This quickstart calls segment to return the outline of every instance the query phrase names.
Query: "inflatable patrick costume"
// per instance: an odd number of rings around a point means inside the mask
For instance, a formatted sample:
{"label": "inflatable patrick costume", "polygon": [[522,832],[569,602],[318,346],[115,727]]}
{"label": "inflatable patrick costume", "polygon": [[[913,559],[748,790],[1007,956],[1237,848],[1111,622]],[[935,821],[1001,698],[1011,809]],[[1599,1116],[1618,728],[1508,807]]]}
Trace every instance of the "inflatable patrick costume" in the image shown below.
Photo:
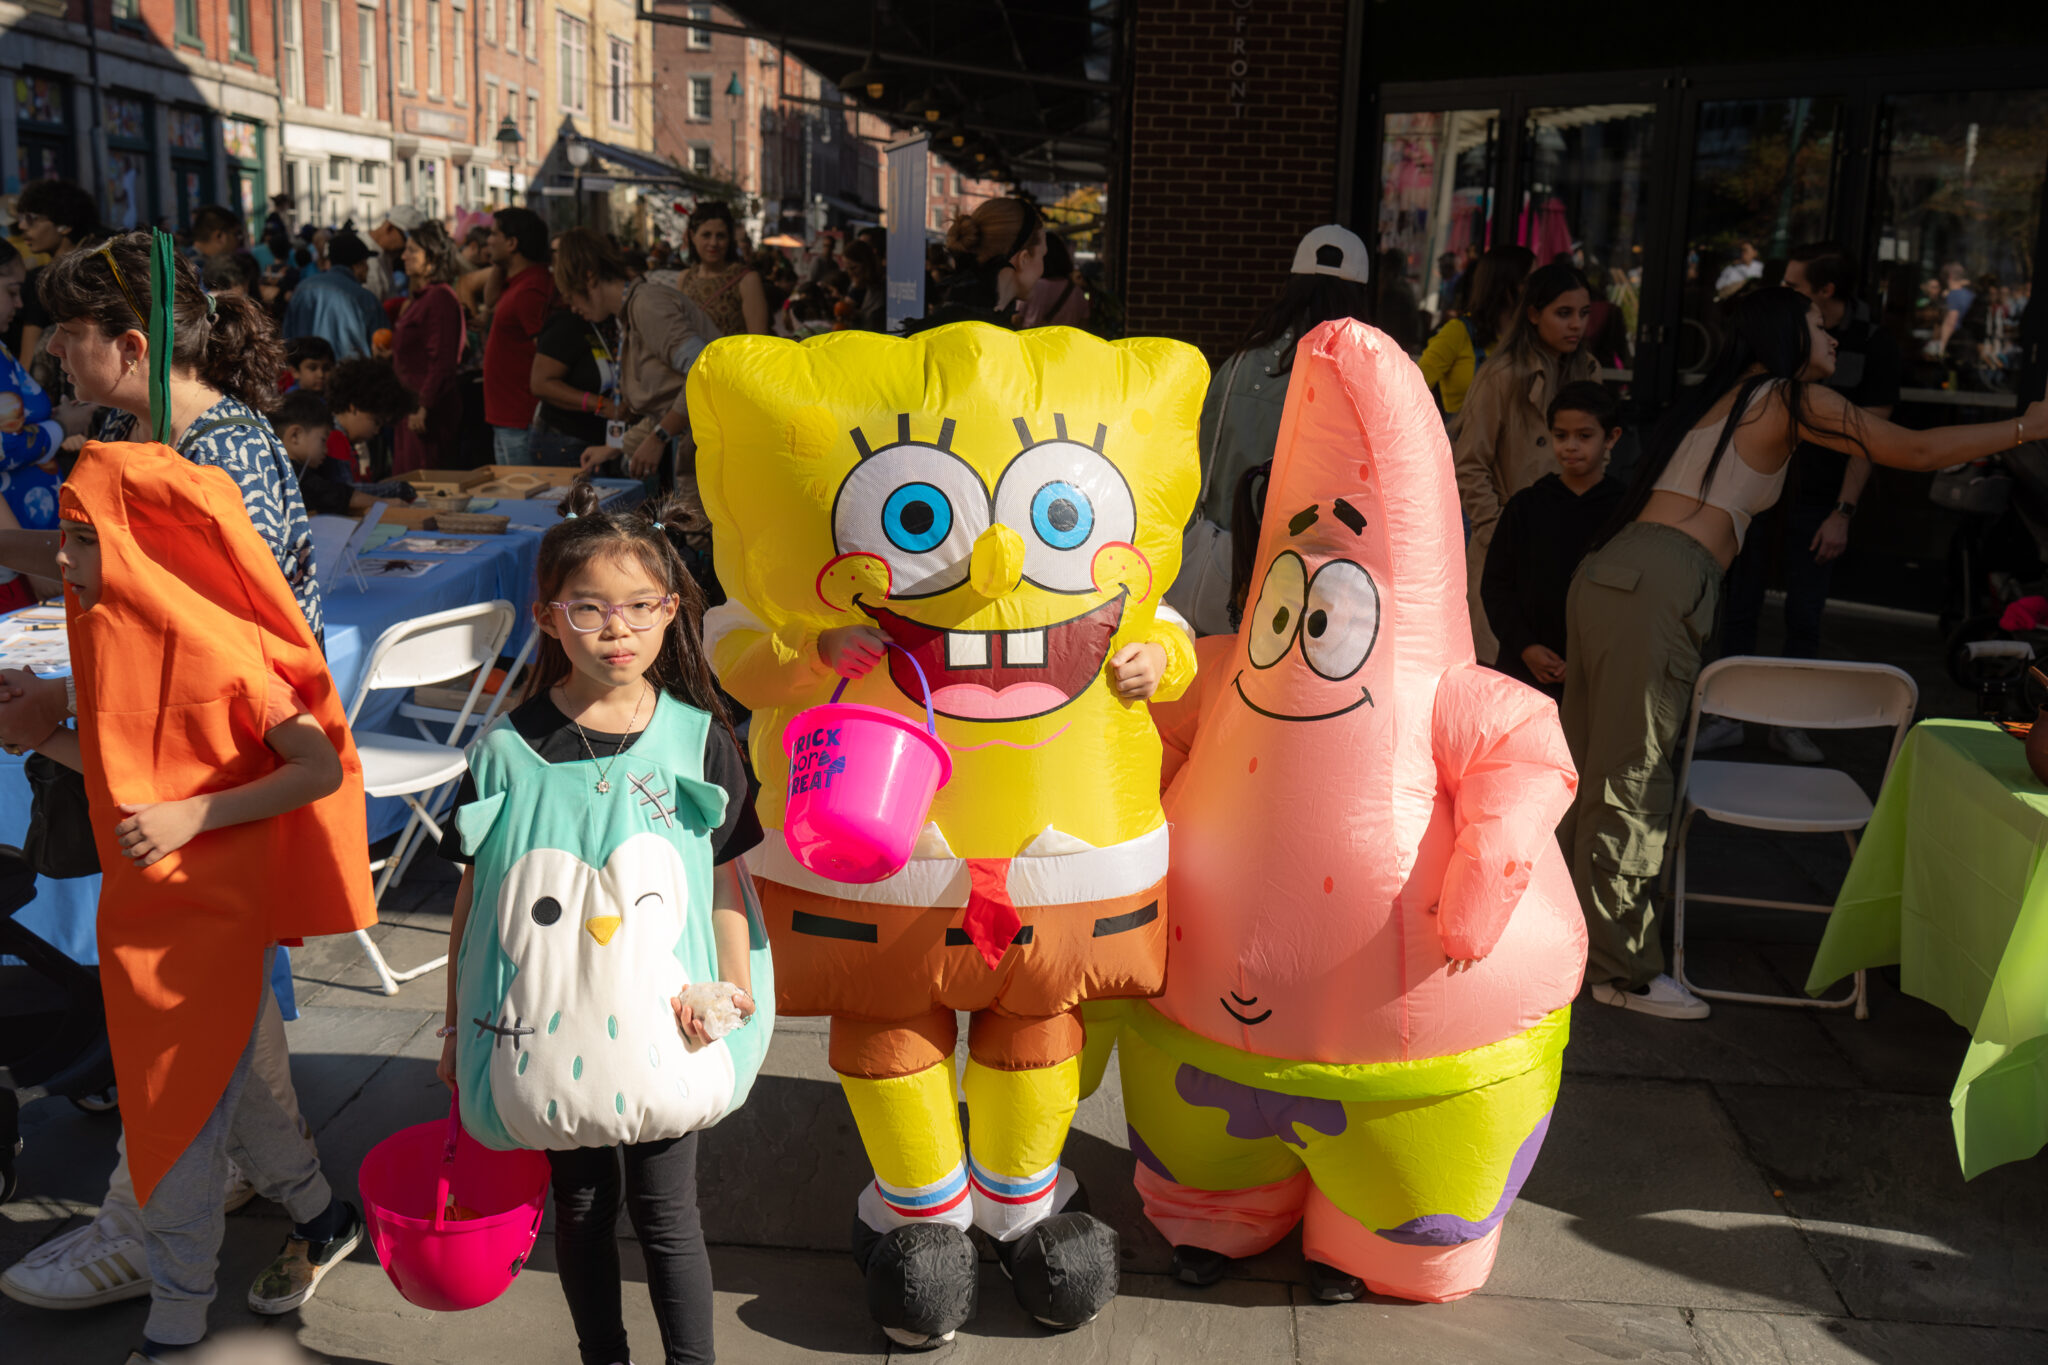
{"label": "inflatable patrick costume", "polygon": [[1169,744],[1171,847],[1168,982],[1160,999],[1128,1008],[1120,1066],[1140,1190],[1148,1216],[1175,1246],[1178,1273],[1200,1284],[1280,1240],[1299,1220],[1318,1297],[1345,1300],[1360,1291],[1438,1302],[1469,1294],[1486,1280],[1510,1209],[1545,1139],[1587,944],[1554,830],[1577,785],[1553,705],[1537,692],[1476,664],[1467,615],[1458,505],[1444,430],[1417,368],[1384,333],[1344,320],[1313,330],[1299,343],[1270,483],[1250,602],[1240,636],[1203,640],[1197,690],[1154,711]]}

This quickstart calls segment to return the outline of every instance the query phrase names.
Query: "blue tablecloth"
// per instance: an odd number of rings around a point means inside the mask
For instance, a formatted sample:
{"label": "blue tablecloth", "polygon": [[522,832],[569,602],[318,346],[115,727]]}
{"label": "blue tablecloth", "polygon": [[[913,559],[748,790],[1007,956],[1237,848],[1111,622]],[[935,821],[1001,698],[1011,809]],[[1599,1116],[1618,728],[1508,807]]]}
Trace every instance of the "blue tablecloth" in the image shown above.
{"label": "blue tablecloth", "polygon": [[[479,549],[447,556],[406,555],[402,557],[439,560],[435,569],[417,578],[366,577],[364,589],[323,576],[328,664],[344,703],[355,695],[375,642],[391,625],[453,607],[502,598],[513,603],[520,619],[506,652],[516,652],[530,629],[540,533],[559,519],[556,503],[502,500],[489,510],[509,517],[513,524],[503,535],[476,537]],[[79,962],[96,963],[98,956],[94,930],[99,877],[59,880],[39,879],[37,899],[17,913],[17,921]],[[0,753],[0,843],[19,844],[28,827],[31,793],[21,770],[24,759]],[[405,821],[407,810],[396,798],[369,802],[370,835],[373,841],[398,833]],[[358,720],[358,729],[391,728],[402,694],[392,692],[371,696]],[[607,510],[620,510],[638,504],[645,492],[638,481],[598,480],[608,491]],[[368,558],[398,557],[395,552],[379,549]]]}

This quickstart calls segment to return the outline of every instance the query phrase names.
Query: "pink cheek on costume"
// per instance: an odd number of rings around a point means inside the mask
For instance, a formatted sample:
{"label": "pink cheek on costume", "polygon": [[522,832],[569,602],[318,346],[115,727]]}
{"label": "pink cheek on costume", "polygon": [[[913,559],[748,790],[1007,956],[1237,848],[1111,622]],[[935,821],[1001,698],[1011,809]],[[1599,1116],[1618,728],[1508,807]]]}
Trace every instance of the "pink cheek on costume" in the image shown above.
{"label": "pink cheek on costume", "polygon": [[1249,760],[1248,769],[1249,773],[1255,774],[1258,771],[1259,761],[1257,757],[1253,757]]}
{"label": "pink cheek on costume", "polygon": [[1323,890],[1325,894],[1331,894],[1334,890],[1334,878],[1326,876],[1323,881]]}
{"label": "pink cheek on costume", "polygon": [[1176,925],[1174,932],[1175,941],[1181,941],[1184,936],[1182,928]]}

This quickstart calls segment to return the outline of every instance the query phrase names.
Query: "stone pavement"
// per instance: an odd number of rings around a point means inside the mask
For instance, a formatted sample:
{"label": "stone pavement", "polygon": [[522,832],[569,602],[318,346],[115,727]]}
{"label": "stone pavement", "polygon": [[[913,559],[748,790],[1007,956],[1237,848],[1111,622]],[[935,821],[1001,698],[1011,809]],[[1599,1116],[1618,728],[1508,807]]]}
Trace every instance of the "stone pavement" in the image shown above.
{"label": "stone pavement", "polygon": [[[1168,1248],[1139,1214],[1115,1076],[1082,1107],[1066,1156],[1123,1239],[1123,1295],[1091,1326],[1052,1336],[1022,1315],[995,1265],[985,1262],[980,1315],[938,1359],[1069,1362],[1350,1361],[1760,1363],[2048,1361],[2048,1164],[2039,1159],[1960,1179],[1946,1098],[1967,1039],[1954,1022],[1872,977],[1872,1019],[1723,1004],[1705,1024],[1659,1022],[1580,1002],[1555,1120],[1484,1292],[1450,1306],[1307,1303],[1298,1237],[1203,1292],[1168,1279]],[[700,1182],[716,1277],[719,1352],[732,1365],[882,1359],[889,1351],[865,1313],[861,1281],[846,1250],[852,1200],[867,1172],[847,1108],[826,1066],[822,1021],[784,1020],[749,1105],[705,1138]],[[215,1328],[258,1326],[330,1362],[543,1364],[576,1360],[546,1230],[526,1271],[499,1302],[466,1315],[431,1315],[402,1301],[364,1246],[299,1314],[261,1323],[241,1307],[241,1292],[287,1231],[281,1212],[260,1199],[229,1220]],[[443,978],[432,974],[387,1000],[350,942],[328,940],[294,956],[303,1018],[289,1027],[296,1081],[331,1175],[348,1192],[366,1149],[396,1128],[446,1115],[446,1094],[432,1076]],[[70,1226],[97,1203],[113,1160],[116,1120],[48,1101],[24,1111],[23,1197],[0,1211],[0,1264]],[[1695,955],[1700,979],[1786,991],[1802,982],[1820,921],[1734,913],[1702,919]],[[119,1363],[141,1335],[143,1303],[59,1316],[0,1299],[0,1358],[12,1365]],[[1830,896],[1847,860],[1839,842],[1723,835],[1695,833],[1695,867],[1788,896]],[[392,894],[376,938],[397,965],[439,953],[453,881],[435,865]],[[1872,787],[1884,741],[1864,735],[1828,743]],[[644,1293],[627,1284],[627,1314],[644,1363],[659,1351]],[[1956,713],[1963,700],[1930,684],[1923,713]],[[1896,638],[1867,641],[1866,657],[1898,653]],[[642,1273],[626,1229],[628,1280]],[[1758,742],[1740,757],[1770,759]]]}

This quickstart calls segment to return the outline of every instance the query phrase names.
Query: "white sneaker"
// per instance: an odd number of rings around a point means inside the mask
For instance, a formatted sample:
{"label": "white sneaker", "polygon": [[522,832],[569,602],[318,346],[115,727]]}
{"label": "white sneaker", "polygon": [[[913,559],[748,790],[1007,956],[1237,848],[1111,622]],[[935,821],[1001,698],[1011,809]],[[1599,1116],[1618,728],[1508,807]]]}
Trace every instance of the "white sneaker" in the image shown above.
{"label": "white sneaker", "polygon": [[139,1231],[125,1212],[109,1208],[91,1223],[41,1246],[0,1275],[0,1292],[17,1301],[45,1309],[78,1310],[149,1295],[152,1287]]}
{"label": "white sneaker", "polygon": [[251,1202],[257,1194],[254,1184],[238,1165],[231,1161],[224,1194],[224,1212],[231,1214]]}
{"label": "white sneaker", "polygon": [[1591,989],[1592,998],[1600,1003],[1668,1019],[1695,1020],[1710,1017],[1711,1006],[1667,974],[1659,974],[1646,986],[1632,990],[1623,989],[1613,982],[1595,983]]}
{"label": "white sneaker", "polygon": [[1798,764],[1817,764],[1824,761],[1824,754],[1804,729],[1772,727],[1769,736],[1769,746]]}
{"label": "white sneaker", "polygon": [[1703,753],[1737,747],[1745,742],[1746,730],[1743,723],[1728,717],[1707,715],[1702,717],[1694,744],[1694,753]]}

